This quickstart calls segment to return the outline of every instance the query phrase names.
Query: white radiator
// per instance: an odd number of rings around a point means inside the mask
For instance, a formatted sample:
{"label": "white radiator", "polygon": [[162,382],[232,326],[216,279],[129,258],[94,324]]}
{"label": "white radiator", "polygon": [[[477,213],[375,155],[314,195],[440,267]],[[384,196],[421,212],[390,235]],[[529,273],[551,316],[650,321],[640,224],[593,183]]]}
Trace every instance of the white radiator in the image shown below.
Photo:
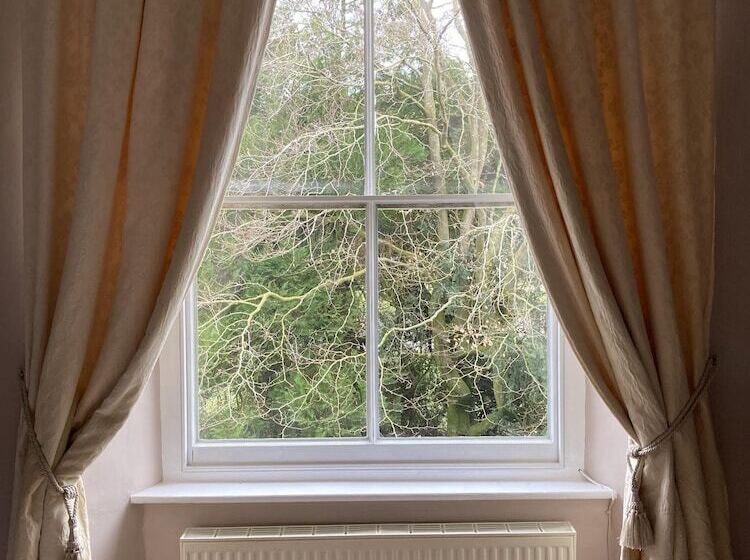
{"label": "white radiator", "polygon": [[566,522],[512,523],[485,523],[354,525],[298,526],[269,526],[226,528],[190,528],[185,531],[180,539],[181,560],[575,560],[576,534],[571,524]]}

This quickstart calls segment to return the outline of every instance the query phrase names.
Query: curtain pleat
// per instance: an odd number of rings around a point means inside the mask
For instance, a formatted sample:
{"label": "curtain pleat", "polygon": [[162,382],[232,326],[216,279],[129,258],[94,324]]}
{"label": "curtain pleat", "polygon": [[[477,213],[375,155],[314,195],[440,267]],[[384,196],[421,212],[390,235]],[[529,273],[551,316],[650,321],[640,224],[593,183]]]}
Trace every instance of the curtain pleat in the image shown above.
{"label": "curtain pleat", "polygon": [[[87,536],[85,497],[79,477],[124,423],[150,373],[202,255],[230,173],[268,34],[275,0],[137,1],[118,2],[33,0],[23,5],[21,31],[23,116],[18,141],[22,143],[23,169],[26,338],[25,374],[34,415],[35,433],[59,481],[79,487],[78,517],[84,542]],[[9,560],[63,558],[68,529],[63,501],[46,480],[28,444],[19,449]],[[28,441],[22,426],[21,441]]]}
{"label": "curtain pleat", "polygon": [[[647,444],[664,431],[687,402],[700,379],[709,356],[708,338],[713,286],[714,234],[714,3],[710,0],[666,0],[645,3],[634,0],[462,0],[461,4],[480,77],[519,211],[558,317],[591,382],[638,447]],[[654,529],[654,541],[639,550],[623,549],[623,558],[718,560],[730,559],[726,496],[707,400],[703,398],[694,412],[665,445],[645,458],[640,495]],[[634,496],[627,496],[626,509],[633,504]]]}

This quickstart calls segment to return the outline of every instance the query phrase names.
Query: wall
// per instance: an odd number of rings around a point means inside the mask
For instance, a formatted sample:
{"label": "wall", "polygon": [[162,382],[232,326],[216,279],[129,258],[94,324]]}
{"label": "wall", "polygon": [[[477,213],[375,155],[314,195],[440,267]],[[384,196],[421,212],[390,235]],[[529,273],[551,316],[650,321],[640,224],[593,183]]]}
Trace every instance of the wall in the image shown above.
{"label": "wall", "polygon": [[735,559],[750,558],[750,509],[746,506],[750,501],[750,450],[747,433],[750,422],[750,303],[750,36],[750,2],[738,0],[719,0],[718,5],[717,83],[717,186],[716,209],[717,223],[716,284],[712,334],[712,345],[719,358],[719,371],[711,389],[716,430],[729,490],[730,522]]}
{"label": "wall", "polygon": [[130,506],[129,499],[134,490],[151,486],[161,481],[161,449],[158,375],[154,374],[149,381],[126,423],[110,444],[84,474],[84,483],[86,487],[93,557],[98,560],[137,560],[145,557],[145,551],[142,530],[144,526],[144,512],[142,508]]}

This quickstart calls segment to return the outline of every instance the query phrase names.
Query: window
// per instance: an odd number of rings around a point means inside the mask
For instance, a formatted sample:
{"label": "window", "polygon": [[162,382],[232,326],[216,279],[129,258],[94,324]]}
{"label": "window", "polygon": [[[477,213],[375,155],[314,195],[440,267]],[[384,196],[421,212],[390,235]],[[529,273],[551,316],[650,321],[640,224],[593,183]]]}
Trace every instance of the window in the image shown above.
{"label": "window", "polygon": [[181,360],[183,375],[182,470],[214,467],[265,470],[277,468],[447,466],[562,466],[563,434],[562,362],[558,331],[511,196],[473,65],[457,4],[451,0],[279,0],[263,65],[228,192],[184,313]]}

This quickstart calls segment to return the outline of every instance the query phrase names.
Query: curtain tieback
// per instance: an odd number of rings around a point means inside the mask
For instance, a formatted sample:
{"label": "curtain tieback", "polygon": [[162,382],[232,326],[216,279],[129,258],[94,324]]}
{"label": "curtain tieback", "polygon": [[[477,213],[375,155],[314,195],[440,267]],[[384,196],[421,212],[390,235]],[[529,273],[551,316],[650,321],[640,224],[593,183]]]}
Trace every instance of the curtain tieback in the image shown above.
{"label": "curtain tieback", "polygon": [[631,549],[641,550],[654,542],[653,530],[641,498],[640,493],[645,458],[656,451],[669,441],[695,409],[700,399],[704,394],[716,370],[717,358],[712,354],[707,360],[705,367],[698,384],[690,397],[672,423],[660,434],[647,444],[639,447],[634,447],[629,450],[628,457],[635,460],[629,484],[630,496],[630,501],[623,524],[620,540],[622,546]]}
{"label": "curtain tieback", "polygon": [[34,417],[30,404],[24,372],[21,370],[19,378],[23,415],[27,430],[28,437],[37,460],[50,484],[63,499],[68,517],[69,534],[65,552],[65,560],[83,560],[83,549],[78,538],[78,522],[77,515],[78,491],[76,485],[62,485],[54,473],[47,459],[34,429]]}

